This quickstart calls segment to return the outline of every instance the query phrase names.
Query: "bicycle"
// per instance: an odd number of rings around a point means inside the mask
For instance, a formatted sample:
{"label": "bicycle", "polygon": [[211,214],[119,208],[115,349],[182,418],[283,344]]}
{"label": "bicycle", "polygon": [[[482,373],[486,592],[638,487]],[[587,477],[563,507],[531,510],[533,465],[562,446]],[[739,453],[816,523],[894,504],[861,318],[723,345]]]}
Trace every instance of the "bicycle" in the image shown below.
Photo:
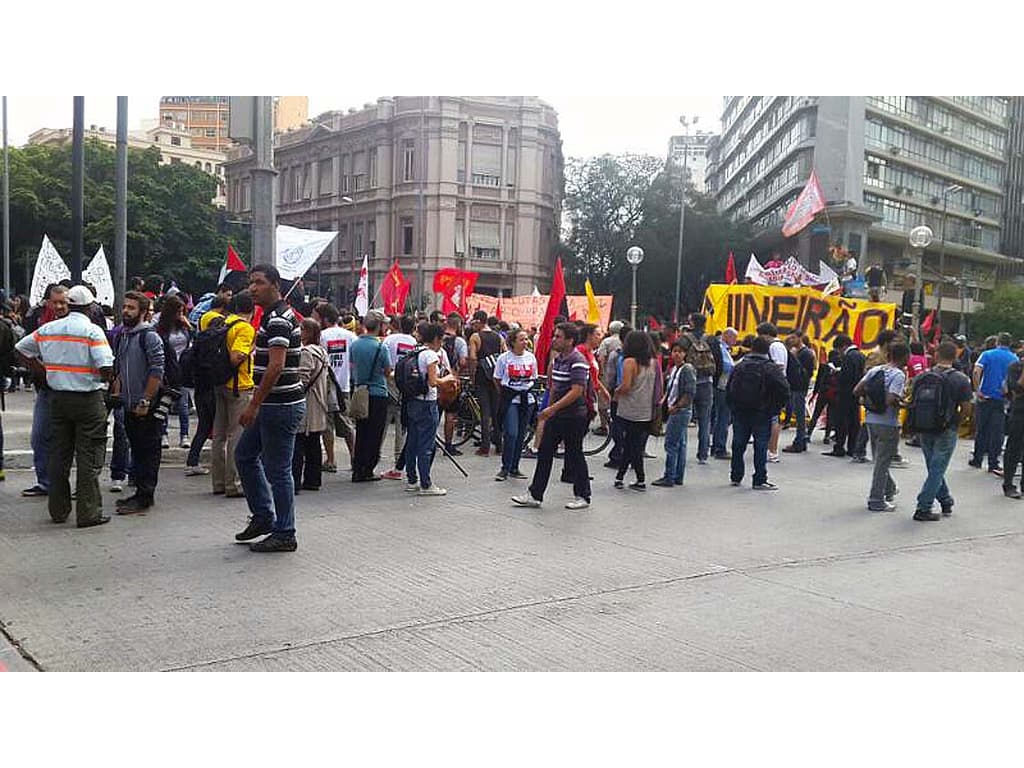
{"label": "bicycle", "polygon": [[[602,453],[608,446],[611,441],[611,433],[610,428],[599,432],[601,425],[601,416],[599,410],[588,424],[583,443],[583,452],[587,457]],[[541,376],[533,389],[538,405],[534,410],[524,436],[524,444],[528,450],[536,431],[539,406],[547,391],[547,377]],[[560,445],[555,454],[557,458],[564,458],[564,448]],[[535,458],[535,454],[531,449],[528,454],[524,449],[524,458]]]}

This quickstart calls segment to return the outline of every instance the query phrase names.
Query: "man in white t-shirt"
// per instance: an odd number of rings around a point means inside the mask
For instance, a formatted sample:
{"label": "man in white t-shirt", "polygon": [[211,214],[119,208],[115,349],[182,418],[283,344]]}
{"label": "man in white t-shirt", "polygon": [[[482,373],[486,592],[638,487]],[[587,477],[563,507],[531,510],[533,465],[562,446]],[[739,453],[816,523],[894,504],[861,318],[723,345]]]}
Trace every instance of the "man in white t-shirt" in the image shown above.
{"label": "man in white t-shirt", "polygon": [[[390,395],[385,430],[389,424],[393,424],[395,462],[393,468],[383,475],[384,479],[398,480],[402,479],[401,458],[405,437],[405,430],[402,425],[400,399],[392,374],[388,379],[388,387]],[[393,373],[399,358],[416,347],[418,343],[412,334],[415,327],[415,318],[411,315],[405,314],[398,319],[399,332],[393,332],[384,338],[383,343],[389,355],[391,369]]]}
{"label": "man in white t-shirt", "polygon": [[420,374],[427,386],[424,394],[408,397],[405,403],[407,431],[405,465],[408,484],[406,490],[410,492],[418,491],[419,496],[442,496],[447,494],[447,490],[431,484],[430,468],[434,453],[439,417],[437,402],[437,384],[451,377],[450,373],[442,374],[440,351],[444,332],[441,324],[429,323],[421,326],[421,339],[424,345],[415,353]]}
{"label": "man in white t-shirt", "polygon": [[[784,342],[778,339],[778,330],[774,324],[767,322],[757,325],[757,334],[770,338],[769,357],[780,369],[785,377],[788,363],[789,354]],[[778,445],[781,432],[780,413],[772,414],[770,439],[768,449],[767,461],[771,463],[779,463]]]}
{"label": "man in white t-shirt", "polygon": [[[350,391],[349,347],[358,337],[353,332],[338,325],[339,311],[331,304],[325,302],[319,304],[314,308],[313,317],[321,325],[320,345],[326,350],[338,387],[338,403],[342,413],[337,421],[351,458],[354,450],[354,429],[349,418],[345,414],[347,397]],[[335,457],[335,427],[331,425],[323,434],[323,440],[326,456],[323,471],[333,473],[338,472]]]}

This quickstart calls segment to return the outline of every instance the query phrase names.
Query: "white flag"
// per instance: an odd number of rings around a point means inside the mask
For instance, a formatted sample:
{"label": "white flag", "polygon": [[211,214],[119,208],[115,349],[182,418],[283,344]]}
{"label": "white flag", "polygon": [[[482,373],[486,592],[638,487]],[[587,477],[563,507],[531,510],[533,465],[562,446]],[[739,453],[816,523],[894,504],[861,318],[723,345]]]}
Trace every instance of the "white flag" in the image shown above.
{"label": "white flag", "polygon": [[33,307],[42,301],[47,285],[71,278],[71,274],[69,269],[46,235],[44,235],[34,271],[30,292],[30,302]]}
{"label": "white flag", "polygon": [[83,272],[83,280],[89,282],[95,287],[97,301],[102,305],[113,306],[115,290],[111,274],[102,244],[88,266]]}
{"label": "white flag", "polygon": [[368,311],[369,304],[368,263],[368,256],[364,254],[354,305],[359,315],[365,317]]}
{"label": "white flag", "polygon": [[745,274],[745,277],[755,284],[760,284],[763,280],[763,276],[762,274],[764,270],[754,254],[751,254]]}
{"label": "white flag", "polygon": [[301,278],[337,236],[337,232],[327,232],[297,228],[285,225],[278,225],[276,229],[276,265],[282,278],[293,280]]}

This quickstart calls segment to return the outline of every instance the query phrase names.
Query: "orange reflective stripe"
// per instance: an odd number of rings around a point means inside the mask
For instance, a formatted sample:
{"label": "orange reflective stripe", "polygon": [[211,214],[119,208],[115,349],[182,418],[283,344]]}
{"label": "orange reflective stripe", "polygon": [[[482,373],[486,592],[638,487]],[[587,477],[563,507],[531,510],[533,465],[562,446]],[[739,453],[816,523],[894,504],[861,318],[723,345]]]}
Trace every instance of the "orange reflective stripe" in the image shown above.
{"label": "orange reflective stripe", "polygon": [[41,341],[56,342],[61,342],[84,343],[91,347],[98,346],[107,346],[106,340],[93,340],[86,337],[81,337],[61,335],[38,335],[38,332],[35,337],[37,342]]}
{"label": "orange reflective stripe", "polygon": [[48,371],[79,373],[87,373],[94,374],[99,372],[99,369],[88,367],[64,365],[47,364],[43,367]]}

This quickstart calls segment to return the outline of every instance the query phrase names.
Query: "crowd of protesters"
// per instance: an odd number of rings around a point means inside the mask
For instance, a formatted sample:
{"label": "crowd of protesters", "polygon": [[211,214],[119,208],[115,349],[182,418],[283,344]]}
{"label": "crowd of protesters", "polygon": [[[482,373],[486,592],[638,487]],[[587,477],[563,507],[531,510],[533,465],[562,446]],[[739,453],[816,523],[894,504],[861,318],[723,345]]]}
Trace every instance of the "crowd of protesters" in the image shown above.
{"label": "crowd of protesters", "polygon": [[[568,510],[589,507],[594,485],[583,447],[588,432],[611,435],[606,461],[612,490],[648,491],[648,437],[664,436],[664,465],[650,485],[662,489],[684,486],[692,426],[696,462],[728,461],[731,485],[743,485],[750,453],[753,490],[776,491],[767,469],[784,455],[804,453],[819,428],[829,457],[873,464],[867,509],[892,512],[899,489],[890,470],[911,463],[901,455],[901,440],[922,450],[928,476],[914,504],[914,520],[928,521],[951,515],[954,502],[945,474],[958,438],[975,431],[971,466],[999,476],[1007,498],[1023,497],[1013,478],[1024,457],[1024,350],[1006,334],[988,338],[976,354],[963,336],[935,339],[927,346],[908,329],[883,330],[868,351],[840,333],[825,360],[819,360],[806,336],[782,333],[770,322],[742,340],[734,328],[711,334],[701,313],[649,332],[615,320],[607,328],[559,317],[546,345],[537,332],[477,311],[467,322],[458,313],[411,313],[390,318],[374,310],[364,316],[303,292],[301,284],[286,290],[274,266],[256,265],[244,286],[226,284],[195,300],[158,276],[134,278],[116,320],[88,284],[53,284],[34,308],[22,295],[2,303],[0,370],[6,391],[35,389],[31,443],[35,481],[21,495],[46,498],[55,524],[69,519],[73,499],[79,528],[105,524],[99,475],[109,465],[111,494],[135,489],[115,503],[117,515],[143,514],[156,504],[162,455],[173,443],[187,452],[184,475],[210,478],[211,493],[247,502],[251,520],[235,538],[257,552],[295,551],[295,495],[321,490],[324,475],[340,471],[336,438],[342,438],[353,483],[405,480],[405,491],[424,497],[445,496],[431,473],[437,454],[462,455],[455,443],[461,390],[471,389],[479,406],[478,457],[495,456],[495,482],[530,480],[527,490],[510,498],[519,507],[541,507],[559,448],[566,458],[559,479],[574,488]],[[523,472],[523,458],[536,459],[532,477]],[[781,435],[791,427],[793,442],[779,450]],[[72,462],[78,467],[75,492],[68,482]],[[107,431],[112,425],[114,443],[107,463]],[[210,441],[209,467],[199,461]],[[537,349],[549,349],[547,360],[537,361]]]}

